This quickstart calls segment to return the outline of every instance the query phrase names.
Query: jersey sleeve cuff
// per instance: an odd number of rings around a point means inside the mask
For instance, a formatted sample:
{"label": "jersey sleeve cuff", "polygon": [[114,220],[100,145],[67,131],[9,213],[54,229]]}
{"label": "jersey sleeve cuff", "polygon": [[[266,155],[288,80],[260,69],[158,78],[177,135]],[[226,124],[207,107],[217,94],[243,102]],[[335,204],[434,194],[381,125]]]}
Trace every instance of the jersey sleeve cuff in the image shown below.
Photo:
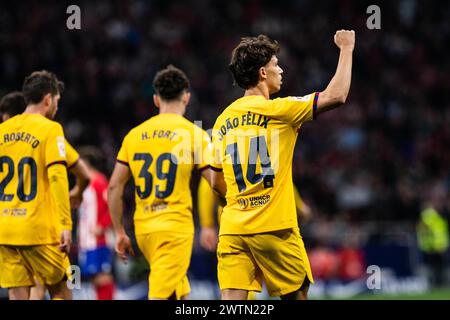
{"label": "jersey sleeve cuff", "polygon": [[52,166],[54,165],[61,164],[67,167],[67,162],[65,161],[57,161],[49,163],[46,167],[47,169]]}
{"label": "jersey sleeve cuff", "polygon": [[210,168],[214,171],[218,172],[222,172],[224,170],[221,168],[215,167],[211,165],[210,164]]}
{"label": "jersey sleeve cuff", "polygon": [[68,223],[60,223],[60,227],[63,231],[64,230],[72,231],[73,227],[72,224]]}
{"label": "jersey sleeve cuff", "polygon": [[313,119],[314,121],[317,117],[317,104],[319,96],[319,92],[317,92],[314,94],[313,107],[312,105],[313,111]]}
{"label": "jersey sleeve cuff", "polygon": [[128,162],[117,159],[116,158],[116,162],[129,167],[129,163]]}
{"label": "jersey sleeve cuff", "polygon": [[206,165],[204,166],[200,167],[197,169],[201,172],[211,167],[210,165]]}
{"label": "jersey sleeve cuff", "polygon": [[203,228],[213,228],[214,226],[214,222],[213,221],[209,222],[205,223],[206,222],[200,223],[200,227]]}

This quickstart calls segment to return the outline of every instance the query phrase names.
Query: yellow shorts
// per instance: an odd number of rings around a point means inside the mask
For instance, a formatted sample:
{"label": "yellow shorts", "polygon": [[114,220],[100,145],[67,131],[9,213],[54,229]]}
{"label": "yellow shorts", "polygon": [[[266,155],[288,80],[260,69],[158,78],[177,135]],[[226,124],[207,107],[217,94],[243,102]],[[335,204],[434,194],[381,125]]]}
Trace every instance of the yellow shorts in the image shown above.
{"label": "yellow shorts", "polygon": [[[74,280],[73,279],[73,275],[72,273],[70,260],[68,256],[66,255],[64,259],[64,268],[66,272],[67,279],[70,281]],[[41,285],[42,287],[42,284],[38,277],[34,276],[35,285]]]}
{"label": "yellow shorts", "polygon": [[307,278],[310,283],[314,283],[309,262],[301,235],[298,228],[294,228],[258,234],[242,235],[220,235],[217,252],[218,260],[218,277],[220,289],[238,289],[261,292],[263,280],[264,281],[270,296],[281,296],[299,290]]}
{"label": "yellow shorts", "polygon": [[148,262],[150,266],[148,299],[153,298],[166,299],[170,297],[175,293],[177,299],[190,294],[190,285],[187,277],[187,273],[190,263],[193,241],[193,234],[187,234],[172,232],[167,232],[158,232],[142,235],[136,235],[137,244]]}
{"label": "yellow shorts", "polygon": [[18,287],[35,286],[34,276],[41,284],[48,285],[54,285],[62,281],[66,274],[67,268],[70,264],[67,255],[63,253],[59,250],[58,245],[17,246],[0,245],[0,287],[9,288]]}

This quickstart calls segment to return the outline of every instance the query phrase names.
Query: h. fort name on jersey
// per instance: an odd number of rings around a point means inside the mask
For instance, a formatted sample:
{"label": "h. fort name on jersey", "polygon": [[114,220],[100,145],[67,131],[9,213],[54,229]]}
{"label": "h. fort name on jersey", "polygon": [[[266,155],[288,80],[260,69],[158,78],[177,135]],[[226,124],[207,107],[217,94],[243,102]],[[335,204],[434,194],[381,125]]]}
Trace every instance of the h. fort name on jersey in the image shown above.
{"label": "h. fort name on jersey", "polygon": [[3,140],[0,144],[6,144],[12,142],[19,141],[24,142],[29,144],[34,148],[38,147],[40,143],[40,141],[34,136],[26,132],[15,132],[11,133],[7,133],[3,135]]}
{"label": "h. fort name on jersey", "polygon": [[253,125],[261,127],[267,129],[267,126],[270,120],[270,118],[262,115],[253,113],[248,110],[247,114],[243,114],[240,118],[236,117],[232,119],[228,118],[226,119],[224,124],[222,124],[218,133],[220,142],[226,134],[231,130],[236,128],[240,126],[249,126]]}
{"label": "h. fort name on jersey", "polygon": [[152,130],[154,131],[150,132],[145,131],[141,133],[141,140],[148,140],[152,138],[154,139],[158,138],[163,139],[168,139],[172,141],[177,134],[177,132],[170,130]]}

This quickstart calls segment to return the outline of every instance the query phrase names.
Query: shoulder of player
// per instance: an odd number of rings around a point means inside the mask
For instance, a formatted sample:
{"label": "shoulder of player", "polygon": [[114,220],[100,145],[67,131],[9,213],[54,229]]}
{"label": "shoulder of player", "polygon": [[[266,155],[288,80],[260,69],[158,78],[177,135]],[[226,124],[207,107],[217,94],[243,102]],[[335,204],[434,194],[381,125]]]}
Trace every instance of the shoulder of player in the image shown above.
{"label": "shoulder of player", "polygon": [[262,111],[266,109],[269,104],[270,106],[273,102],[273,100],[267,99],[261,96],[245,96],[236,100],[232,103],[225,109],[223,111],[220,116],[220,123],[230,117],[234,117],[237,115],[241,115],[242,113],[246,113],[250,111]]}
{"label": "shoulder of player", "polygon": [[231,105],[224,109],[221,114],[217,117],[215,122],[213,128],[218,129],[219,129],[220,125],[224,122],[226,118],[230,117],[230,109]]}
{"label": "shoulder of player", "polygon": [[180,132],[180,130],[182,130],[188,132],[195,135],[196,134],[207,134],[207,133],[203,128],[203,121],[201,120],[196,120],[193,122],[188,119],[184,117],[177,117],[176,123],[169,123],[167,129],[169,130],[173,130],[176,132]]}
{"label": "shoulder of player", "polygon": [[[213,131],[220,131],[221,127],[224,125],[226,125],[226,121],[234,118],[241,115],[242,113],[246,113],[250,110],[249,108],[250,106],[246,106],[244,107],[241,102],[241,98],[236,100],[224,109],[218,117],[217,117],[213,127]],[[253,105],[252,105],[253,108],[255,106]]]}
{"label": "shoulder of player", "polygon": [[61,128],[62,130],[62,125],[59,123],[53,120],[49,119],[45,117],[40,117],[35,121],[41,123],[42,125],[51,128]]}
{"label": "shoulder of player", "polygon": [[66,139],[68,138],[65,138],[65,143],[67,147],[72,149],[76,151],[72,144]]}
{"label": "shoulder of player", "polygon": [[207,134],[206,130],[203,127],[203,121],[201,120],[195,120],[195,122],[191,122],[190,120],[184,118],[185,124],[187,128],[199,133],[201,132],[203,134]]}
{"label": "shoulder of player", "polygon": [[149,121],[153,118],[150,118],[142,123],[130,129],[127,134],[126,134],[124,138],[138,134],[140,133],[142,129],[149,125]]}
{"label": "shoulder of player", "polygon": [[47,136],[51,136],[53,134],[61,132],[64,132],[63,126],[59,123],[53,120],[43,117],[43,118],[39,120],[40,125],[42,130],[47,133]]}
{"label": "shoulder of player", "polygon": [[32,125],[41,128],[45,128],[45,130],[47,130],[42,132],[47,132],[49,128],[58,127],[56,126],[61,126],[59,123],[46,117],[40,115],[34,114],[21,114],[13,117],[9,119],[2,124],[5,126],[9,126],[7,125],[13,126],[17,124],[17,123],[24,124],[28,126]]}
{"label": "shoulder of player", "polygon": [[3,129],[7,129],[9,125],[8,126],[8,122],[10,119],[6,121],[0,123],[0,133]]}

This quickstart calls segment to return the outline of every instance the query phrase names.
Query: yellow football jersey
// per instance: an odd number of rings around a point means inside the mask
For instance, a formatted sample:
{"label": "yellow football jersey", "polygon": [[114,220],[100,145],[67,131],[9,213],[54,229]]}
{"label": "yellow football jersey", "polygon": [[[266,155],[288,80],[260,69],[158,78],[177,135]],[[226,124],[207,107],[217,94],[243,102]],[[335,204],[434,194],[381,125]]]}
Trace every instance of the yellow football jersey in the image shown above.
{"label": "yellow football jersey", "polygon": [[[218,204],[216,200],[216,196],[205,178],[202,177],[199,182],[197,200],[198,214],[199,212],[200,225],[203,227],[215,227],[214,213],[217,206],[217,221],[220,226],[220,219],[222,212],[223,208]],[[295,204],[297,210],[302,210],[304,206],[303,200],[298,190],[294,184],[293,186],[294,190],[294,194]]]}
{"label": "yellow football jersey", "polygon": [[220,234],[249,234],[266,232],[290,228],[298,226],[292,177],[292,164],[293,154],[299,130],[303,122],[314,118],[317,101],[318,92],[304,97],[289,97],[270,100],[266,99],[262,96],[246,96],[239,99],[226,108],[216,121],[212,135],[214,159],[211,168],[215,170],[223,171],[227,189],[226,199],[227,203],[221,217]]}
{"label": "yellow football jersey", "polygon": [[76,165],[80,157],[78,153],[68,141],[67,140],[65,141],[66,145],[66,155],[67,167],[69,170]]}
{"label": "yellow football jersey", "polygon": [[[47,168],[55,164],[66,164],[65,138],[61,125],[38,114],[21,114],[10,119],[0,125],[0,244],[13,245],[27,245],[50,244],[59,243],[60,227],[57,222],[59,213],[55,211],[56,205],[50,191],[50,184],[47,174]],[[71,226],[71,222],[67,221],[67,226]],[[70,211],[66,213],[70,218]]]}
{"label": "yellow football jersey", "polygon": [[190,186],[190,180],[192,171],[196,166],[201,170],[209,167],[211,159],[211,146],[209,134],[182,116],[174,114],[160,114],[148,120],[131,130],[125,138],[117,157],[117,161],[129,166],[136,186],[135,193],[136,208],[134,217],[136,234],[144,234],[159,231],[174,231],[188,233],[194,233],[194,228],[192,214],[192,200]]}

